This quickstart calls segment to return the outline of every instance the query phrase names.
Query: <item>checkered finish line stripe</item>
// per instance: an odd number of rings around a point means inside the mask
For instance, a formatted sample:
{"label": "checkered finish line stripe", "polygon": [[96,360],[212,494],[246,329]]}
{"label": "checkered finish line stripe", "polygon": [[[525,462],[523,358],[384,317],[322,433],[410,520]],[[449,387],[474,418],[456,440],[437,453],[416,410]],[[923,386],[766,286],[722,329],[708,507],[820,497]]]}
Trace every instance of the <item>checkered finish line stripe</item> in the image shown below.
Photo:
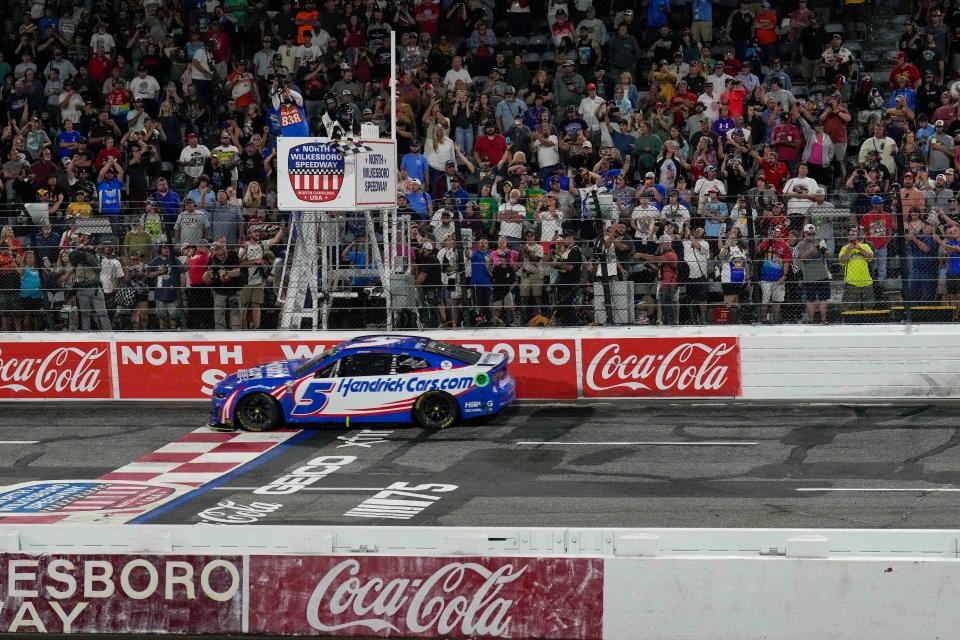
{"label": "checkered finish line stripe", "polygon": [[[147,481],[177,486],[182,489],[176,496],[180,496],[219,478],[252,461],[300,433],[300,429],[280,429],[262,433],[242,432],[213,432],[202,428],[191,432],[164,446],[98,478],[107,481]],[[117,524],[127,522],[159,506],[153,505],[146,509],[112,512],[97,512],[95,504],[80,499],[70,510],[77,513],[65,514],[0,516],[0,524],[34,524],[77,523]],[[127,489],[119,485],[113,490],[123,494]],[[128,489],[132,492],[140,489]]]}

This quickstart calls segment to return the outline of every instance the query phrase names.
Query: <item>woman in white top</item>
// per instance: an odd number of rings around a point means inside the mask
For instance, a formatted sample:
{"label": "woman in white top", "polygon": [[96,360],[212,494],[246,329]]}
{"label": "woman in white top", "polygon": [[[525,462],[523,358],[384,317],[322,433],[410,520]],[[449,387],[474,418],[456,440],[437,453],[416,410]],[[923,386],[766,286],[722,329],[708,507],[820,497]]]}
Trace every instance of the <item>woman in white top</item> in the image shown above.
{"label": "woman in white top", "polygon": [[427,191],[438,176],[444,173],[447,160],[457,162],[454,141],[447,136],[447,131],[444,125],[437,123],[432,126],[431,131],[427,138],[424,150],[424,155],[427,160],[430,172],[430,185],[424,185]]}
{"label": "woman in white top", "polygon": [[540,242],[554,242],[558,241],[562,232],[563,213],[559,208],[559,204],[557,198],[548,192],[538,203],[538,215],[541,222],[540,237]]}
{"label": "woman in white top", "polygon": [[509,248],[518,252],[523,232],[522,228],[526,212],[525,206],[520,201],[521,193],[517,188],[510,191],[508,204],[499,208],[498,214],[498,219],[500,223],[500,228],[499,237],[507,239]]}
{"label": "woman in white top", "polygon": [[660,210],[653,206],[650,202],[650,196],[645,193],[639,195],[639,205],[633,209],[631,216],[631,225],[634,230],[634,237],[639,240],[651,241],[658,237],[656,226],[658,220],[661,216]]}

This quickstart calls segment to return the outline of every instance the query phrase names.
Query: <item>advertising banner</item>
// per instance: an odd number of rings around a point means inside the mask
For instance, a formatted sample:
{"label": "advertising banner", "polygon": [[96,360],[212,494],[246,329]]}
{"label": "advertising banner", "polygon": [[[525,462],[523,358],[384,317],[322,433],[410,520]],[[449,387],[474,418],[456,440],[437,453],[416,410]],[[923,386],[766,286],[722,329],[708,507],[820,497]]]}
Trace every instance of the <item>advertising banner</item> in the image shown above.
{"label": "advertising banner", "polygon": [[736,397],[741,395],[740,343],[736,337],[702,337],[698,338],[620,338],[615,340],[586,338],[581,340],[584,397],[719,397]]}
{"label": "advertising banner", "polygon": [[65,345],[61,342],[5,342],[0,345],[0,399],[15,399],[22,400],[52,398],[67,399],[110,399],[112,395],[110,348],[108,341],[96,342],[81,342]]}
{"label": "advertising banner", "polygon": [[250,561],[249,633],[378,638],[559,638],[598,639],[602,637],[603,591],[603,560],[598,558],[390,557],[251,556]]}
{"label": "advertising banner", "polygon": [[[321,353],[342,341],[338,338],[327,340],[281,341],[201,341],[166,342],[117,341],[117,367],[120,399],[203,399],[209,397],[215,384],[234,371],[276,360],[307,358]],[[498,351],[506,353],[511,357],[510,373],[516,378],[519,397],[550,399],[576,399],[576,364],[574,340],[464,340],[449,340],[482,351]]]}
{"label": "advertising banner", "polygon": [[0,554],[0,631],[11,633],[113,633],[136,634],[240,633],[243,605],[241,556],[118,555],[24,554]]}

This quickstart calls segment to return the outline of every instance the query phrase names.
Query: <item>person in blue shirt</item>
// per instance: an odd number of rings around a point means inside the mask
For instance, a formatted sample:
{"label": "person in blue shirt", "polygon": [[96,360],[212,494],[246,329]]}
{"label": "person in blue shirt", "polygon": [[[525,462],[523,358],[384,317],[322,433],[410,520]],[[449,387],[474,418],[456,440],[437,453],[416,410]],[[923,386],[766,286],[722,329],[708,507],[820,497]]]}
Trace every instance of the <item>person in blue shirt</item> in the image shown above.
{"label": "person in blue shirt", "polygon": [[934,230],[935,215],[931,214],[934,219],[928,218],[924,220],[919,234],[915,234],[909,226],[906,231],[906,238],[908,251],[910,256],[909,285],[910,302],[929,302],[936,299],[938,271],[938,257],[939,247],[933,238]]}
{"label": "person in blue shirt", "polygon": [[119,217],[122,212],[121,192],[124,176],[124,172],[114,157],[110,156],[106,161],[98,176],[99,211],[102,216]]}
{"label": "person in blue shirt", "polygon": [[669,16],[671,9],[670,0],[650,0],[648,5],[647,16],[647,26],[649,31],[656,34],[661,26],[669,25]]}
{"label": "person in blue shirt", "polygon": [[941,247],[947,260],[946,279],[946,293],[943,301],[954,307],[953,322],[960,320],[960,226],[951,223],[947,228],[947,239],[942,239],[937,234],[933,236],[934,241]]}
{"label": "person in blue shirt", "polygon": [[888,108],[893,109],[902,106],[897,104],[898,97],[903,96],[905,104],[911,111],[916,112],[916,94],[915,90],[906,85],[905,81],[902,77],[899,81],[899,86],[891,92],[889,99]]}
{"label": "person in blue shirt", "polygon": [[59,156],[61,160],[72,157],[75,151],[75,147],[81,136],[80,132],[73,128],[73,122],[69,120],[64,120],[61,132],[57,135],[56,140],[59,150]]}
{"label": "person in blue shirt", "polygon": [[422,182],[418,179],[412,179],[410,182],[410,191],[405,194],[408,202],[408,206],[415,212],[420,221],[431,220],[433,212],[432,199],[430,195],[422,190]]}
{"label": "person in blue shirt", "polygon": [[451,181],[451,189],[444,195],[451,196],[455,199],[457,208],[461,216],[465,216],[467,203],[470,199],[470,195],[463,187],[462,180],[459,176],[455,176]]}
{"label": "person in blue shirt", "polygon": [[182,206],[181,198],[176,192],[170,189],[167,179],[163,177],[158,177],[156,181],[156,191],[151,194],[150,199],[156,202],[161,210],[165,226],[167,227],[168,237],[172,237],[171,233]]}
{"label": "person in blue shirt", "polygon": [[693,20],[692,25],[692,35],[701,45],[713,43],[713,33],[712,29],[713,19],[712,9],[713,5],[713,0],[692,0],[691,4],[691,8]]}
{"label": "person in blue shirt", "polygon": [[177,329],[179,314],[179,287],[183,268],[178,259],[173,255],[169,244],[160,244],[159,255],[152,259],[146,266],[146,278],[153,289],[155,305],[155,312],[160,329]]}
{"label": "person in blue shirt", "polygon": [[410,152],[404,155],[399,166],[406,170],[409,178],[420,180],[422,184],[428,179],[429,165],[427,160],[421,152],[420,142],[416,139],[410,141]]}
{"label": "person in blue shirt", "polygon": [[[367,236],[364,234],[359,234],[356,239],[344,248],[341,254],[341,263],[347,263],[353,267],[359,269],[376,268],[376,263],[372,261],[368,264],[367,243]],[[371,276],[357,276],[352,278],[351,283],[353,287],[362,287],[372,285],[376,283],[376,278]]]}
{"label": "person in blue shirt", "polygon": [[470,284],[473,295],[473,303],[479,311],[479,316],[486,316],[491,301],[492,289],[492,283],[490,275],[490,257],[489,244],[486,238],[481,238],[477,245],[477,249],[468,249],[467,254],[470,261]]}

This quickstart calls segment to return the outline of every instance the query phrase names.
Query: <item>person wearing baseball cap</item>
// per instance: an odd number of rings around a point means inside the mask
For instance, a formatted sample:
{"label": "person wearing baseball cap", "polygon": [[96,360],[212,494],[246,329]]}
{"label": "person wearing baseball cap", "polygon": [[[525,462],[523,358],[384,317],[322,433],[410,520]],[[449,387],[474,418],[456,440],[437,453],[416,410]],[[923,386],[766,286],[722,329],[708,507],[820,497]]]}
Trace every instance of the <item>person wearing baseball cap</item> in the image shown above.
{"label": "person wearing baseball cap", "polygon": [[927,203],[924,192],[916,188],[915,183],[915,177],[913,173],[908,171],[903,176],[903,185],[900,191],[901,202],[902,211],[907,212],[911,211],[915,207],[922,210],[927,208]]}
{"label": "person wearing baseball cap", "polygon": [[660,313],[660,324],[665,325],[674,325],[678,323],[676,300],[676,295],[679,285],[684,283],[679,283],[678,255],[673,248],[673,239],[670,235],[665,233],[657,240],[657,252],[653,254],[642,252],[635,253],[633,257],[637,260],[655,264],[658,268],[658,290],[657,297]]}
{"label": "person wearing baseball cap", "polygon": [[793,252],[801,270],[803,295],[806,305],[806,314],[805,321],[810,324],[814,323],[818,312],[822,324],[827,324],[827,304],[831,296],[830,277],[826,261],[830,258],[829,249],[825,240],[817,237],[817,227],[809,223],[803,226],[801,240],[793,247]]}
{"label": "person wearing baseball cap", "polygon": [[785,297],[785,282],[793,261],[793,254],[789,245],[783,238],[785,231],[781,225],[772,225],[769,231],[769,237],[763,240],[757,249],[757,254],[760,261],[760,268],[761,302],[759,320],[765,323],[769,321],[768,314],[772,311],[772,320],[775,324],[780,322],[781,314],[781,305]]}
{"label": "person wearing baseball cap", "polygon": [[943,120],[936,120],[934,124],[935,128],[935,134],[928,139],[927,143],[929,151],[928,162],[927,166],[931,174],[936,175],[942,173],[948,168],[952,166],[953,158],[956,145],[953,137],[945,131],[945,124]]}
{"label": "person wearing baseball cap", "polygon": [[556,317],[558,322],[563,326],[574,326],[580,324],[577,312],[578,295],[581,285],[581,277],[584,260],[583,254],[572,231],[568,228],[561,233],[560,241],[556,248],[557,257],[551,265],[559,271],[556,282],[557,292]]}

